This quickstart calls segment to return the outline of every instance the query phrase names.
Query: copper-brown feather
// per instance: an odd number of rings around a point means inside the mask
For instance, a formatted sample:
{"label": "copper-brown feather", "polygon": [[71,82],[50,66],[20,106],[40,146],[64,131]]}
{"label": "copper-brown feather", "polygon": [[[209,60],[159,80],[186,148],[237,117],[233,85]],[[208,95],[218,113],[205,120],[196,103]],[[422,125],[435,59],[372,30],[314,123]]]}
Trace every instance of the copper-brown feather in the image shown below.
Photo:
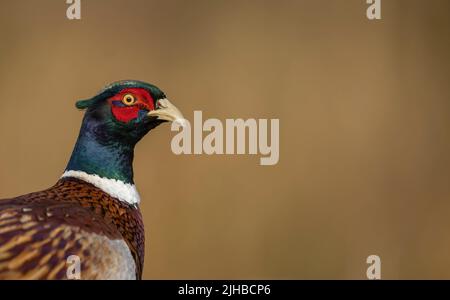
{"label": "copper-brown feather", "polygon": [[0,279],[66,279],[66,258],[71,255],[78,255],[81,261],[82,279],[98,279],[103,278],[116,268],[120,268],[118,258],[119,253],[109,246],[108,241],[124,241],[128,247],[135,261],[136,278],[141,278],[144,256],[144,231],[141,215],[138,208],[124,203],[110,196],[89,183],[73,178],[65,178],[58,181],[56,185],[50,189],[7,200],[0,200]]}

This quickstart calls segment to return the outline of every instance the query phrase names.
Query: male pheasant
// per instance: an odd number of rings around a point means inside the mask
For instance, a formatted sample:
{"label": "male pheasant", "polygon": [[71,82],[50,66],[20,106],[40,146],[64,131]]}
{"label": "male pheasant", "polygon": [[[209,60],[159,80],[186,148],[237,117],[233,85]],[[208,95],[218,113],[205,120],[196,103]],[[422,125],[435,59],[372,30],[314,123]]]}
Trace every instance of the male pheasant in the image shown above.
{"label": "male pheasant", "polygon": [[79,278],[84,279],[141,279],[144,259],[144,229],[139,206],[140,198],[133,181],[133,169],[132,164],[135,144],[151,130],[163,122],[184,120],[182,115],[176,107],[167,100],[165,94],[156,86],[138,81],[127,80],[113,83],[106,87],[91,99],[78,101],[75,107],[86,110],[77,142],[64,173],[54,186],[46,190],[0,201],[0,279],[68,279],[69,257],[77,257],[79,264]]}

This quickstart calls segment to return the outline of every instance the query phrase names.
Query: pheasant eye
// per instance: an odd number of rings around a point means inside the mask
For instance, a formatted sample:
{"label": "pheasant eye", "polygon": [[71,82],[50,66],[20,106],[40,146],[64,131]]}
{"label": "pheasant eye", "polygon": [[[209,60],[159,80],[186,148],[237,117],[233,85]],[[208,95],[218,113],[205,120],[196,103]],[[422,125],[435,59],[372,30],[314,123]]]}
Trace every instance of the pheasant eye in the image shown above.
{"label": "pheasant eye", "polygon": [[122,101],[125,105],[129,106],[134,104],[136,101],[135,97],[131,94],[127,94],[123,97]]}

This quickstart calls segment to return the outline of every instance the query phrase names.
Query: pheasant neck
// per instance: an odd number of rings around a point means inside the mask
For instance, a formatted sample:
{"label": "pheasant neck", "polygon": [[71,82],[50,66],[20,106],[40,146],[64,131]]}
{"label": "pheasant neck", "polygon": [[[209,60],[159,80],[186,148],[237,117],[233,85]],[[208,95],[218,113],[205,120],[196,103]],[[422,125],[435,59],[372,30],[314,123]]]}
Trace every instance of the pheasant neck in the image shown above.
{"label": "pheasant neck", "polygon": [[133,170],[134,144],[122,142],[120,142],[106,134],[108,131],[94,123],[87,122],[83,122],[82,127],[71,157],[67,166],[66,171],[80,171],[92,175],[97,175],[102,178],[117,180],[127,184],[133,184]]}

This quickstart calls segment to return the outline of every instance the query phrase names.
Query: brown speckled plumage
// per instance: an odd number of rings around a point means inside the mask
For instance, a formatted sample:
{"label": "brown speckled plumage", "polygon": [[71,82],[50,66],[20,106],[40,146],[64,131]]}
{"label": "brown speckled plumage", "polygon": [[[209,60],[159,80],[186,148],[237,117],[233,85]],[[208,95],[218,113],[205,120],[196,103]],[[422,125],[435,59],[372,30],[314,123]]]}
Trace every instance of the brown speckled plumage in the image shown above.
{"label": "brown speckled plumage", "polygon": [[15,279],[66,279],[66,258],[71,255],[79,255],[81,262],[81,279],[92,279],[113,278],[117,275],[116,268],[120,268],[117,257],[116,249],[112,248],[104,241],[124,241],[130,250],[135,263],[136,278],[141,279],[144,256],[144,228],[139,208],[124,203],[110,196],[89,183],[73,178],[65,178],[60,180],[52,188],[11,199],[0,200],[0,278]]}

